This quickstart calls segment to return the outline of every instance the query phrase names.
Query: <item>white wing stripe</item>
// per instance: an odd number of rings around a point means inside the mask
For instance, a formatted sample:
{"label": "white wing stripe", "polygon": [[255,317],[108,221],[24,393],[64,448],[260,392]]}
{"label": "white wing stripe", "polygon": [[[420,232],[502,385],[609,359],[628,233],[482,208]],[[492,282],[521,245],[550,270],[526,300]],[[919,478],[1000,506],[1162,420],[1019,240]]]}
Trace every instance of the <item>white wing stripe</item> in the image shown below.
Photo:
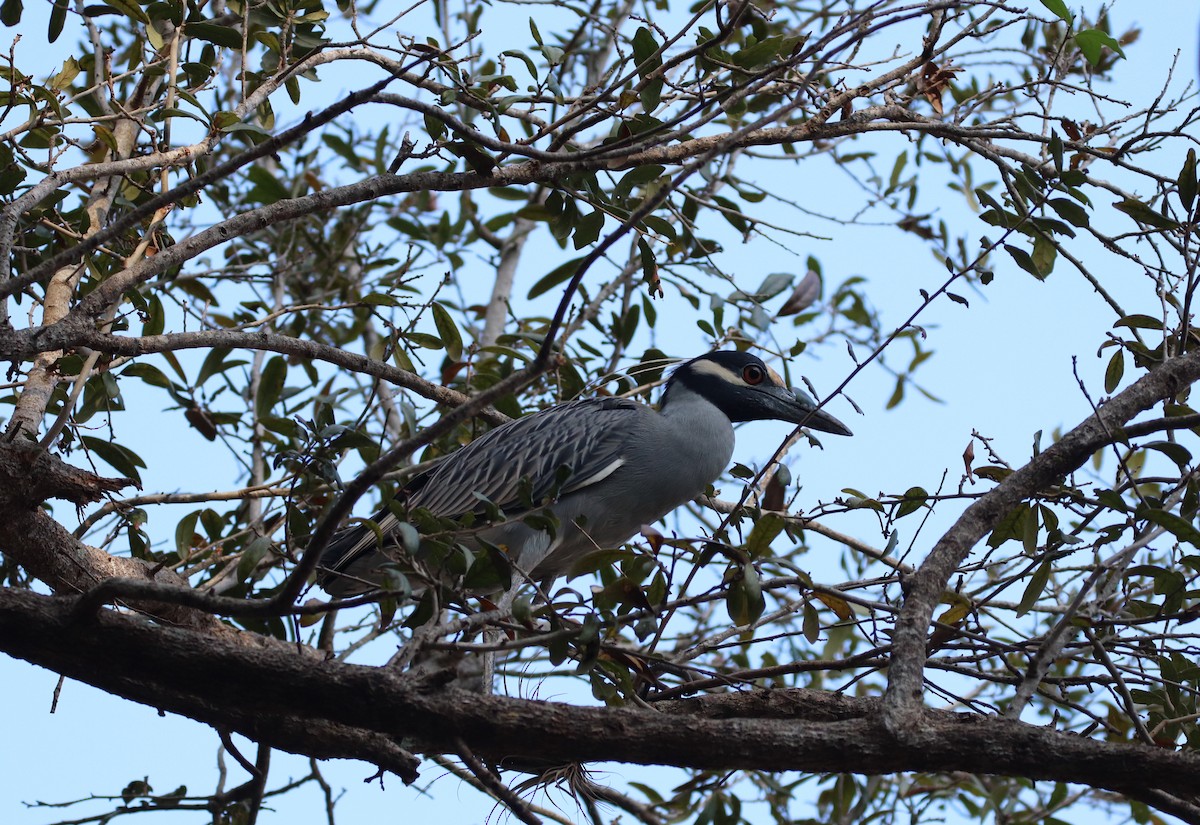
{"label": "white wing stripe", "polygon": [[626,463],[624,458],[617,458],[601,469],[597,472],[587,478],[568,485],[564,492],[572,492],[598,483],[606,478]]}

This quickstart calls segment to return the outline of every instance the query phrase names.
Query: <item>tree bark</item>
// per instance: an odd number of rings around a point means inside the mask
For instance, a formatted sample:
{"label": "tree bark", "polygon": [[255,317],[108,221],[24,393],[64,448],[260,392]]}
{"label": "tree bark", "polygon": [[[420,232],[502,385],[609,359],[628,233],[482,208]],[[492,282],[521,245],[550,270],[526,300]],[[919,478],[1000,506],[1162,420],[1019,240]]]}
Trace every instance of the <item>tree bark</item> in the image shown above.
{"label": "tree bark", "polygon": [[157,625],[139,617],[104,611],[94,618],[74,618],[75,599],[0,588],[0,650],[126,698],[189,717],[300,754],[361,758],[391,770],[405,764],[398,747],[380,748],[400,739],[426,753],[456,753],[463,743],[481,757],[501,765],[612,761],[723,770],[742,769],[870,773],[964,771],[1079,783],[1120,792],[1157,790],[1190,799],[1200,767],[1200,755],[1133,744],[1111,743],[995,717],[924,710],[922,722],[930,734],[920,746],[907,745],[887,731],[879,699],[858,699],[800,690],[779,690],[671,702],[662,711],[587,707],[444,690],[428,693],[392,670],[315,661],[309,648],[266,639],[256,648],[182,628]]}

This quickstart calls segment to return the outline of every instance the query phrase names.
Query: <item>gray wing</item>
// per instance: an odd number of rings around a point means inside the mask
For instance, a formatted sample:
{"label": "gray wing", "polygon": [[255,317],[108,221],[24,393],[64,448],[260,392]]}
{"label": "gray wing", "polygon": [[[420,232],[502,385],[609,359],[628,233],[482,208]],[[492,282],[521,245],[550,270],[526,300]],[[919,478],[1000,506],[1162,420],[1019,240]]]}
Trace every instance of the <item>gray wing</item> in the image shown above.
{"label": "gray wing", "polygon": [[[539,502],[561,482],[560,495],[597,483],[622,466],[627,435],[650,410],[640,403],[624,399],[604,398],[569,402],[497,427],[441,461],[436,467],[412,480],[405,488],[409,506],[426,508],[437,516],[454,518],[484,508],[474,493],[478,492],[502,509],[511,509],[520,504],[522,479],[528,479],[532,501]],[[379,543],[374,531],[358,523],[337,533],[322,555],[319,582],[329,592],[342,596],[364,591]],[[396,516],[386,507],[372,519],[385,537],[399,525]],[[559,478],[559,467],[571,468],[565,482]]]}
{"label": "gray wing", "polygon": [[[560,495],[587,487],[607,477],[624,462],[625,437],[647,409],[640,403],[624,399],[604,398],[574,401],[516,420],[491,431],[449,456],[420,479],[421,484],[409,497],[410,506],[422,507],[441,517],[457,517],[482,508],[476,492],[507,511],[520,506],[522,482],[525,478],[534,502],[539,502],[561,484]],[[560,469],[566,467],[565,482]]]}

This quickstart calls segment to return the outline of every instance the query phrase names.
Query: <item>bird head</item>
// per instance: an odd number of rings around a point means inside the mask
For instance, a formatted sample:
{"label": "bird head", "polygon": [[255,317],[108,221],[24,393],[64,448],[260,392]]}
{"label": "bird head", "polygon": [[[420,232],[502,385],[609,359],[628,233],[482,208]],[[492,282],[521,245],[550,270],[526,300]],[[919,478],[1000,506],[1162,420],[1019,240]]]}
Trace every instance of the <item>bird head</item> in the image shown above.
{"label": "bird head", "polygon": [[733,351],[716,351],[692,359],[677,368],[668,383],[662,402],[664,408],[671,402],[672,391],[680,387],[707,400],[719,409],[734,423],[757,420],[779,420],[838,435],[852,435],[851,430],[836,418],[820,409],[808,395],[789,389],[778,373],[756,356],[749,353]]}

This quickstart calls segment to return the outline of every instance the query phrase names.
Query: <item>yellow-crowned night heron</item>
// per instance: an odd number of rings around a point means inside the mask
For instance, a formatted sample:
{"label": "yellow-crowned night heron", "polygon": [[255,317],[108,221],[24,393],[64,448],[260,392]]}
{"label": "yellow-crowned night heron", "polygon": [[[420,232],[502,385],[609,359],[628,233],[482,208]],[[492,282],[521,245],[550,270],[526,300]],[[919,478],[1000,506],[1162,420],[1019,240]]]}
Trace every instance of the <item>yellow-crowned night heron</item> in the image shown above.
{"label": "yellow-crowned night heron", "polygon": [[[788,389],[778,374],[757,357],[748,353],[721,351],[704,355],[678,366],[668,382],[658,410],[633,400],[616,398],[577,399],[513,421],[483,435],[408,483],[401,492],[409,508],[424,508],[439,517],[456,518],[482,511],[480,495],[503,511],[507,519],[474,532],[479,538],[505,549],[518,570],[542,580],[564,575],[589,551],[615,548],[677,507],[699,496],[728,466],[734,447],[733,422],[775,419],[847,436],[851,430],[802,394]],[[379,533],[362,523],[338,533],[322,557],[321,586],[332,595],[344,596],[368,590],[380,565],[399,553],[401,524],[389,509],[374,516]],[[521,501],[543,504],[558,521],[553,534],[521,520],[529,506]]]}

